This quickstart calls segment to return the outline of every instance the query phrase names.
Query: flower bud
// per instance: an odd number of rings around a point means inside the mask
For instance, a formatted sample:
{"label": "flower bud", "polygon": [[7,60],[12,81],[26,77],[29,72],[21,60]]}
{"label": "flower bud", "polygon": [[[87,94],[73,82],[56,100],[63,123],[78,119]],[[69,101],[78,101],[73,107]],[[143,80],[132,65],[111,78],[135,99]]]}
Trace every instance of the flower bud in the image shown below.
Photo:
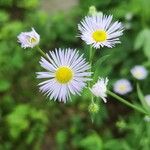
{"label": "flower bud", "polygon": [[90,5],[88,14],[91,15],[91,16],[96,14],[97,12],[97,11],[95,6],[91,6]]}
{"label": "flower bud", "polygon": [[116,126],[121,129],[124,129],[126,126],[126,122],[124,120],[120,120],[116,122]]}
{"label": "flower bud", "polygon": [[99,111],[99,107],[98,104],[92,102],[89,106],[88,110],[89,110],[90,113],[97,113]]}
{"label": "flower bud", "polygon": [[22,48],[32,48],[39,44],[40,39],[40,35],[36,32],[34,28],[32,28],[32,31],[28,32],[24,32],[20,33],[17,37],[18,38],[18,42],[20,43]]}

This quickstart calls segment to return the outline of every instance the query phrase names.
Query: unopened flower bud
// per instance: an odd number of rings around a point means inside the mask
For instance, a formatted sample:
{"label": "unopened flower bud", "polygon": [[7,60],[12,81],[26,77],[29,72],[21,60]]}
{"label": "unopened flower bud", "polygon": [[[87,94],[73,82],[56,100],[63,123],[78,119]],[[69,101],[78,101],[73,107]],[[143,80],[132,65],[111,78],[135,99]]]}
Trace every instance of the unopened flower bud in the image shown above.
{"label": "unopened flower bud", "polygon": [[20,43],[22,48],[32,48],[39,44],[40,39],[40,35],[36,32],[34,28],[32,28],[32,31],[28,32],[24,32],[20,33],[17,37],[18,38],[18,42]]}
{"label": "unopened flower bud", "polygon": [[89,106],[89,108],[88,108],[90,113],[97,113],[99,111],[99,107],[98,104],[92,102]]}
{"label": "unopened flower bud", "polygon": [[116,126],[121,129],[124,129],[126,126],[126,122],[124,120],[120,120],[116,122]]}
{"label": "unopened flower bud", "polygon": [[88,14],[91,15],[91,16],[96,14],[97,12],[97,11],[95,6],[91,6],[90,5]]}

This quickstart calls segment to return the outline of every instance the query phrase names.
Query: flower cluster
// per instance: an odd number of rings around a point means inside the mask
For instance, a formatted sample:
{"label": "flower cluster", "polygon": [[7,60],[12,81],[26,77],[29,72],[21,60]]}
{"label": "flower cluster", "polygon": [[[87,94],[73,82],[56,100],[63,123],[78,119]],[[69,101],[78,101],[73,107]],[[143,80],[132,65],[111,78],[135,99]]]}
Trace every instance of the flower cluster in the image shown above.
{"label": "flower cluster", "polygon": [[[91,77],[92,72],[91,71],[91,64],[87,62],[83,55],[84,54],[80,55],[76,49],[70,48],[63,49],[59,48],[44,54],[44,57],[41,57],[40,63],[41,67],[46,70],[42,72],[37,72],[37,78],[45,80],[39,83],[39,87],[40,91],[46,95],[51,99],[60,101],[65,102],[71,99],[71,95],[75,95],[80,94],[83,88],[88,87],[93,96],[100,97],[106,103],[108,79],[100,78],[98,80],[92,87],[87,86],[87,82],[91,82],[92,78]],[[87,16],[78,24],[78,28],[80,32],[80,38],[88,44],[97,49],[105,46],[110,48],[116,45],[114,44],[120,43],[119,38],[123,33],[123,27],[121,23],[117,21],[113,23],[112,21],[113,17],[112,15],[107,16],[100,13],[96,11],[95,6],[90,8],[89,16]],[[39,44],[40,38],[39,34],[38,34],[33,27],[31,32],[23,32],[17,37],[20,44],[22,48],[31,48],[35,47]]]}
{"label": "flower cluster", "polygon": [[[43,80],[38,85],[41,92],[52,100],[62,102],[66,102],[71,99],[71,95],[81,95],[82,90],[85,88],[90,92],[91,98],[91,103],[89,106],[89,112],[94,114],[99,111],[99,104],[95,103],[96,97],[102,99],[106,104],[107,100],[107,93],[127,105],[139,111],[139,108],[131,103],[127,102],[123,99],[115,94],[116,93],[124,95],[132,91],[133,87],[129,80],[125,78],[120,79],[115,82],[113,86],[114,93],[106,89],[109,81],[107,77],[106,78],[98,77],[96,84],[93,81],[93,74],[96,74],[92,68],[92,58],[94,55],[92,48],[98,49],[105,46],[109,48],[113,47],[118,43],[120,43],[119,37],[123,34],[124,26],[118,21],[114,22],[112,21],[113,17],[112,15],[105,15],[101,12],[97,12],[95,7],[91,6],[89,11],[89,15],[84,18],[78,25],[78,29],[80,33],[79,36],[87,45],[90,45],[89,52],[89,63],[84,57],[84,55],[79,53],[79,51],[74,48],[64,48],[66,49],[56,48],[55,50],[47,52],[46,54],[40,49],[39,44],[40,40],[40,36],[33,27],[31,32],[23,32],[17,36],[18,40],[22,48],[31,48],[36,47],[43,56],[40,60],[40,64],[44,71],[37,72],[37,78]],[[148,72],[145,67],[141,65],[137,65],[130,70],[133,77],[138,80],[144,80],[148,76]],[[145,98],[146,103],[150,106],[150,95],[146,95]],[[128,16],[126,17],[129,19],[132,17]]]}

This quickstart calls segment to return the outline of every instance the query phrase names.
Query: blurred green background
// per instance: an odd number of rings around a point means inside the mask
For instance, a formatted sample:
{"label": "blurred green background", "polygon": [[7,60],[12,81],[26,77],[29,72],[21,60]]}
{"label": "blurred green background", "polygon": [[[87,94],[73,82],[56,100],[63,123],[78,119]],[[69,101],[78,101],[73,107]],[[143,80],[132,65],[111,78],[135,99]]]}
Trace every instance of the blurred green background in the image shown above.
{"label": "blurred green background", "polygon": [[[65,104],[51,101],[39,93],[37,85],[40,82],[36,78],[35,72],[42,71],[39,62],[40,56],[36,49],[22,49],[17,42],[17,35],[23,31],[30,31],[32,26],[40,34],[41,38],[40,45],[46,52],[57,47],[66,47],[77,48],[84,52],[87,48],[82,40],[77,37],[78,33],[77,29],[77,25],[80,21],[87,13],[90,5],[95,5],[98,10],[108,14],[113,14],[115,19],[122,21],[126,29],[121,39],[122,43],[111,49],[104,48],[96,51],[99,56],[111,55],[108,59],[99,66],[99,76],[108,76],[110,80],[110,89],[112,89],[112,83],[118,79],[123,78],[127,78],[133,83],[134,91],[125,97],[131,99],[135,103],[139,103],[136,91],[134,79],[130,76],[130,68],[137,64],[144,65],[149,69],[150,65],[150,0],[60,0],[0,0],[0,150],[89,150],[150,150],[150,122],[144,121],[144,116],[134,111],[119,103],[114,99],[109,96],[107,105],[100,101],[100,111],[95,117],[94,123],[91,122],[90,114],[88,112],[88,108],[90,101],[86,92],[84,92],[82,97],[75,97],[72,102]],[[140,83],[144,94],[149,94],[150,90],[149,86],[150,78],[145,81]]]}

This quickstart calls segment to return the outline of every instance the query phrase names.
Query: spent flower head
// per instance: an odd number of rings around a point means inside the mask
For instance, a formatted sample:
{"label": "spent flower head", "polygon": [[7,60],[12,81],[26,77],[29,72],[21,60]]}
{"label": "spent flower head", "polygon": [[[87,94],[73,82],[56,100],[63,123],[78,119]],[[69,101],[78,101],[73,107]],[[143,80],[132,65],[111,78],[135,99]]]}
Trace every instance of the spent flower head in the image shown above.
{"label": "spent flower head", "polygon": [[133,77],[139,80],[142,80],[146,78],[148,74],[148,73],[147,69],[143,66],[139,65],[134,66],[131,70],[131,74],[133,75]]}
{"label": "spent flower head", "polygon": [[18,42],[20,43],[22,48],[32,48],[39,44],[40,39],[40,35],[36,32],[34,28],[32,28],[32,31],[28,32],[24,32],[20,33],[17,37],[18,38]]}
{"label": "spent flower head", "polygon": [[123,33],[123,27],[121,23],[117,21],[113,23],[112,24],[112,20],[113,16],[112,15],[106,16],[108,15],[103,15],[103,13],[97,13],[91,16],[87,16],[78,24],[78,28],[80,32],[80,36],[82,40],[86,42],[86,44],[91,45],[95,48],[97,49],[105,46],[111,48],[115,46],[115,44],[120,43],[119,38]]}
{"label": "spent flower head", "polygon": [[102,98],[102,99],[106,104],[107,100],[106,101],[107,93],[106,95],[107,90],[108,78],[103,79],[105,78],[99,78],[97,82],[94,84],[90,90],[96,97],[98,97]]}
{"label": "spent flower head", "polygon": [[130,80],[125,79],[122,79],[118,80],[114,83],[113,88],[114,92],[115,92],[121,95],[124,95],[132,91],[132,86],[130,82],[128,81]]}
{"label": "spent flower head", "polygon": [[86,82],[90,80],[91,72],[87,71],[91,68],[89,64],[89,63],[86,62],[85,58],[83,58],[83,54],[79,56],[79,51],[73,49],[67,48],[69,49],[55,49],[55,51],[50,51],[49,54],[46,54],[47,58],[47,61],[46,59],[42,57],[40,63],[42,67],[47,71],[43,72],[38,72],[37,74],[37,78],[45,79],[47,79],[39,84],[41,92],[46,94],[51,99],[52,99],[60,101],[65,102],[69,99],[71,99],[70,94],[80,94],[81,90],[86,86]]}

